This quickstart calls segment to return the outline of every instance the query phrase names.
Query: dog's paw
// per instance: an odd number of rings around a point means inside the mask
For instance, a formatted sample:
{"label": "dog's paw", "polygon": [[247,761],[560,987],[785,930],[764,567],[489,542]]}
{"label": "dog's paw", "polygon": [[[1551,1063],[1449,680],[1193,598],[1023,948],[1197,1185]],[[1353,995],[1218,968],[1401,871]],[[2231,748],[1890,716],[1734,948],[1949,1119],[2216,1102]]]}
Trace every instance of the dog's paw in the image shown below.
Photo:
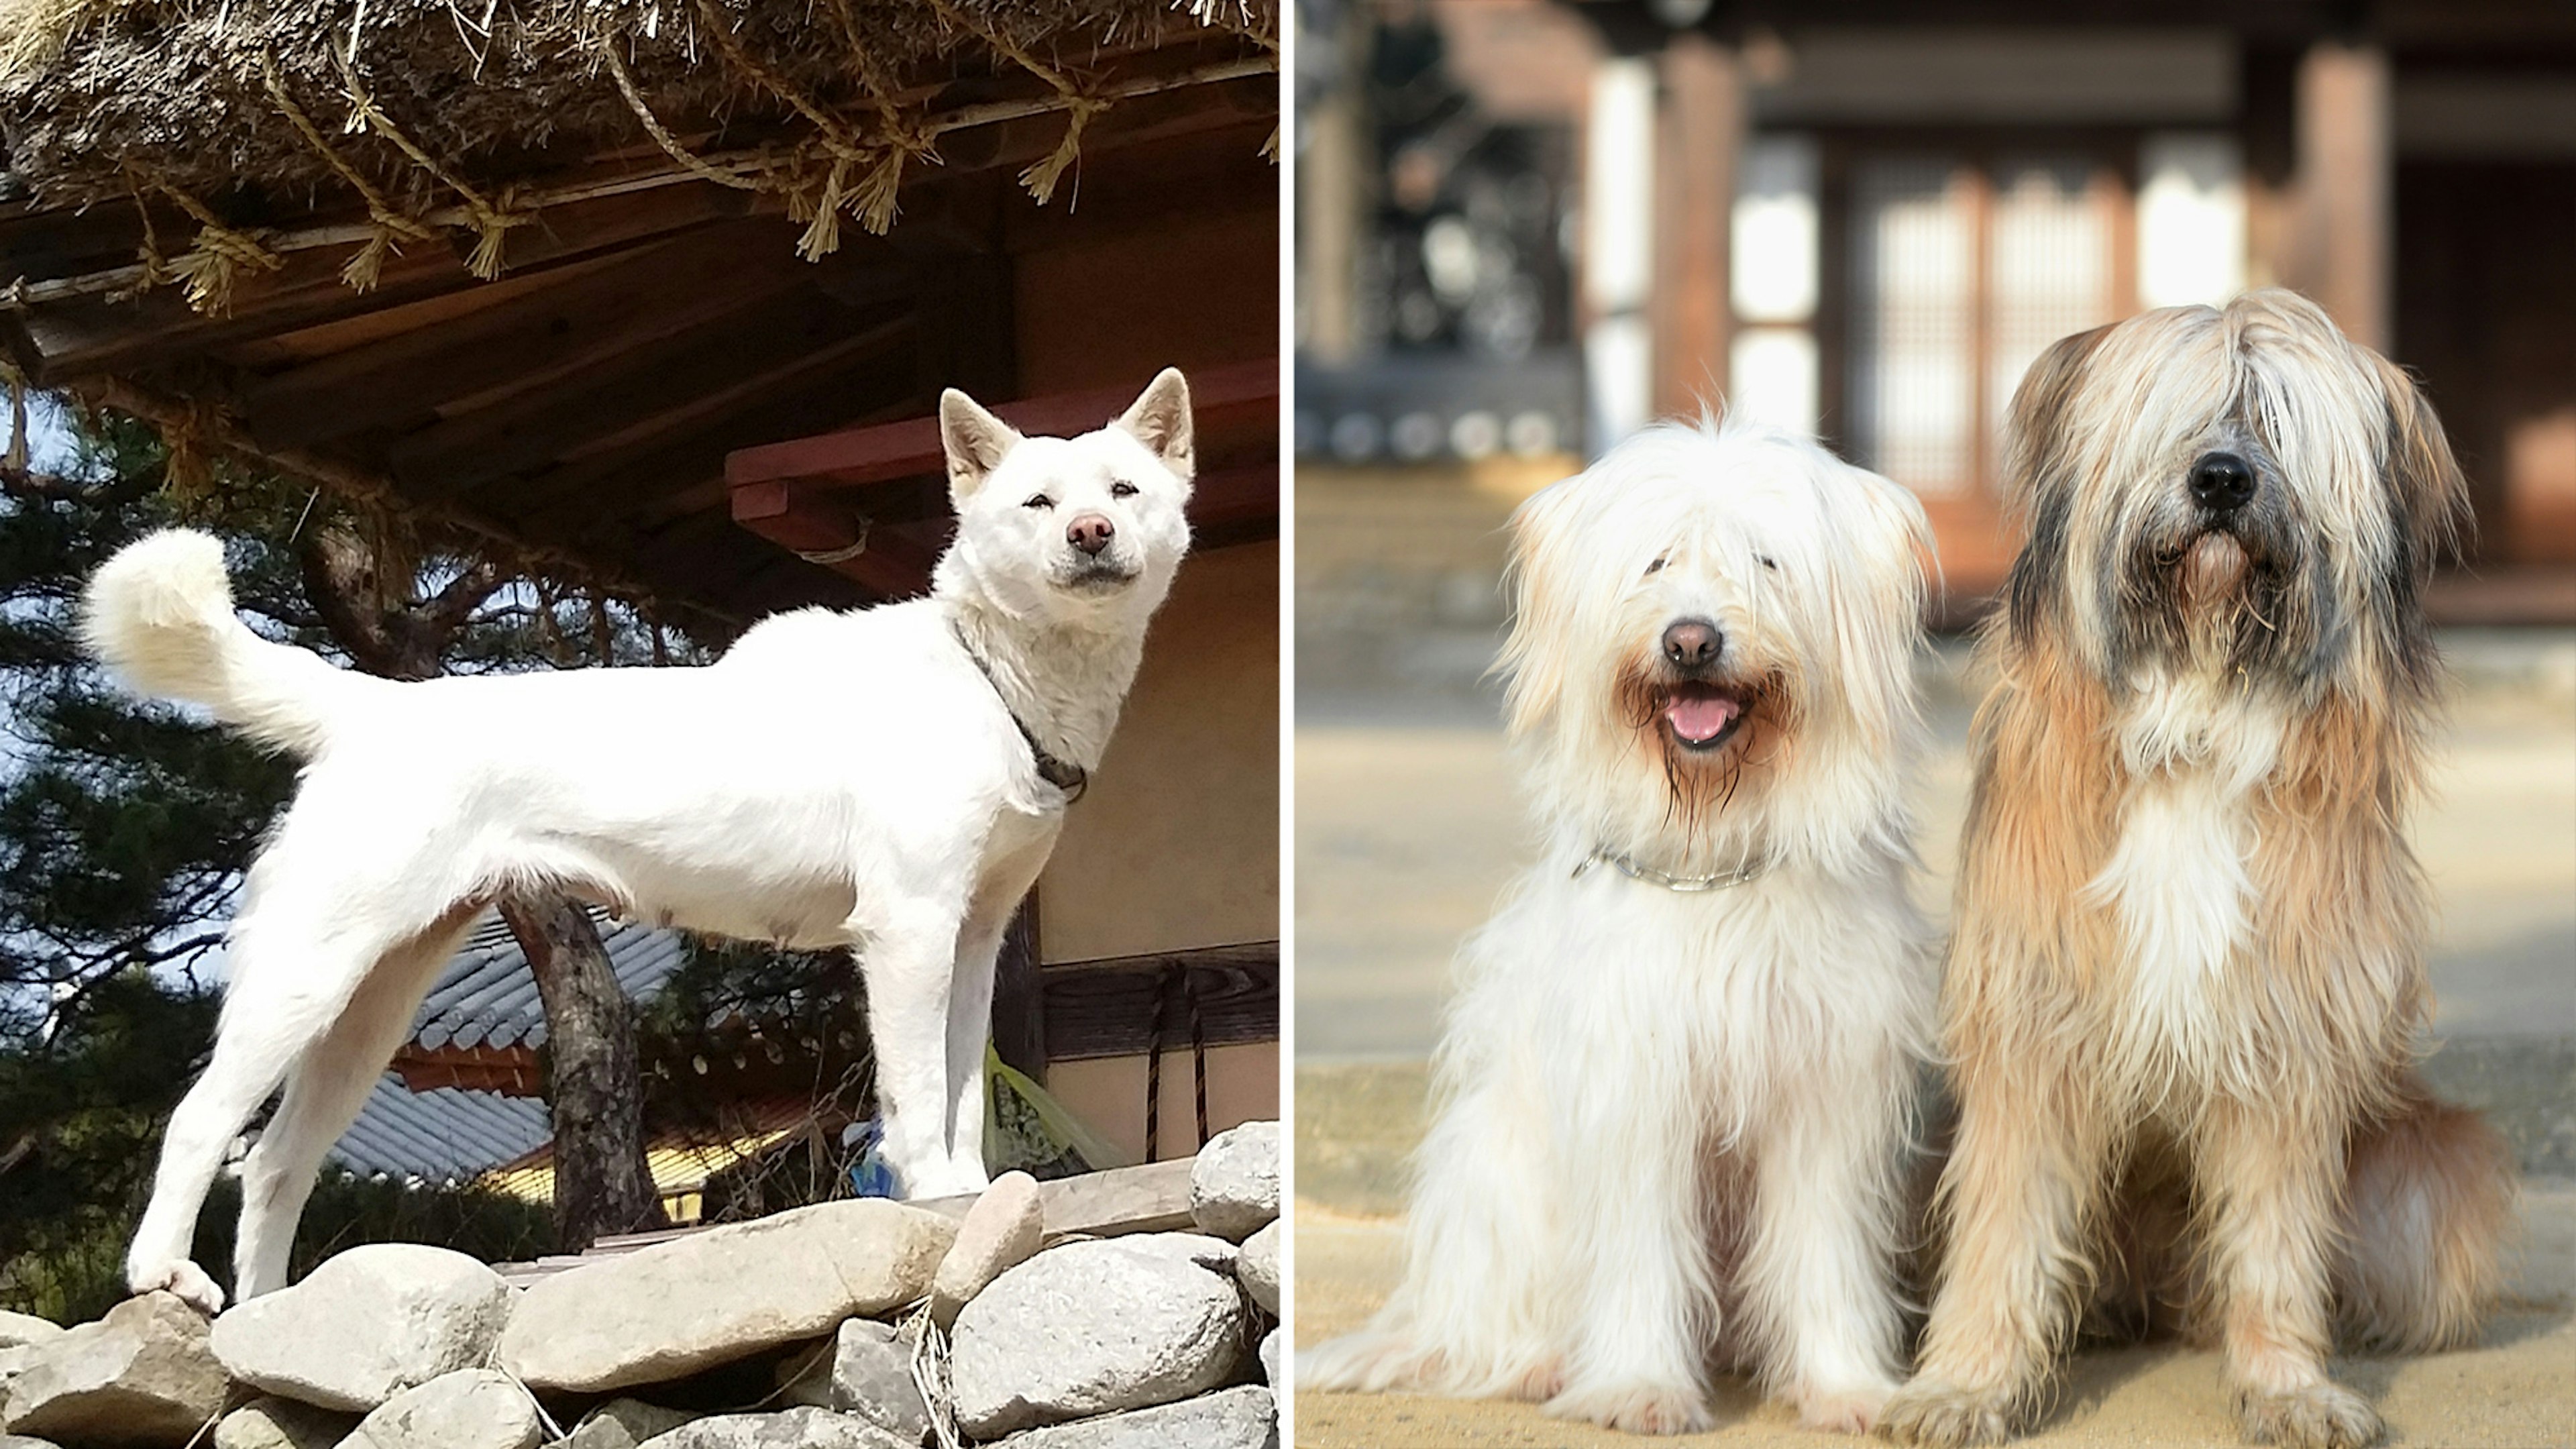
{"label": "dog's paw", "polygon": [[1545,1402],[1561,1394],[1565,1386],[1565,1373],[1562,1359],[1554,1354],[1527,1366],[1511,1379],[1503,1394],[1506,1398],[1530,1402]]}
{"label": "dog's paw", "polygon": [[1863,1434],[1873,1429],[1896,1387],[1884,1382],[1830,1387],[1800,1384],[1792,1386],[1786,1397],[1797,1408],[1803,1428],[1832,1433]]}
{"label": "dog's paw", "polygon": [[1694,1390],[1647,1384],[1616,1384],[1578,1388],[1561,1392],[1543,1404],[1544,1412],[1559,1418],[1588,1421],[1626,1432],[1646,1434],[1678,1434],[1704,1431],[1714,1426],[1714,1419],[1702,1395]]}
{"label": "dog's paw", "polygon": [[172,1293],[210,1319],[219,1314],[224,1306],[225,1294],[206,1272],[192,1262],[182,1260],[152,1269],[136,1269],[129,1274],[129,1288],[136,1297],[161,1290]]}
{"label": "dog's paw", "polygon": [[2376,1411],[2359,1394],[2330,1382],[2321,1381],[2287,1393],[2261,1393],[2239,1389],[2237,1407],[2244,1434],[2250,1442],[2287,1449],[2363,1449],[2379,1440],[2384,1425]]}
{"label": "dog's paw", "polygon": [[1973,1390],[1919,1378],[1896,1391],[1886,1402],[1876,1423],[1877,1432],[1896,1443],[1926,1449],[1956,1449],[2005,1443],[2015,1430],[2013,1396],[2001,1390]]}

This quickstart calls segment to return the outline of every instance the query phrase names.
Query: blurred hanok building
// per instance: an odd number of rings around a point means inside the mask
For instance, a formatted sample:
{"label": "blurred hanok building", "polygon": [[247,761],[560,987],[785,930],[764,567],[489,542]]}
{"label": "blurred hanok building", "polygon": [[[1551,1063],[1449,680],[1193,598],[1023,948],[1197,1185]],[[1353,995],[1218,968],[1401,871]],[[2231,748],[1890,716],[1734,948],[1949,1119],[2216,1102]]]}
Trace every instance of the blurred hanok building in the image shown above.
{"label": "blurred hanok building", "polygon": [[2221,300],[2250,285],[2288,284],[2321,301],[2348,332],[2411,367],[2429,388],[2471,480],[2479,526],[2470,569],[2443,580],[2435,608],[2454,623],[2576,619],[2576,5],[2536,0],[1348,0],[1302,7],[1313,43],[1301,49],[1299,450],[1308,480],[1343,469],[1526,458],[1536,477],[1656,416],[1696,411],[1704,397],[1801,429],[1920,492],[1938,530],[1954,617],[1990,593],[2017,539],[1995,502],[2002,415],[2021,372],[2050,340],[2151,307]]}

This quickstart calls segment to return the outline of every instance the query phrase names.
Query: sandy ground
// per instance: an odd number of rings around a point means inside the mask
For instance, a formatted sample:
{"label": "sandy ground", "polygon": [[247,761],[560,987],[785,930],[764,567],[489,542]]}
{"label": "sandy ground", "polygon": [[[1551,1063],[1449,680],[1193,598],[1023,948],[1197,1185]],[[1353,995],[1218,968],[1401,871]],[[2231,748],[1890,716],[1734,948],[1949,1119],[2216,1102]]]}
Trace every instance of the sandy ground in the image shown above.
{"label": "sandy ground", "polygon": [[[1419,1063],[1433,1045],[1449,956],[1526,856],[1528,839],[1489,710],[1467,701],[1340,701],[1301,718],[1297,741],[1296,1044],[1299,1064],[1382,1062],[1315,1115],[1331,1141],[1316,1140],[1301,1115],[1297,1156],[1327,1200],[1298,1195],[1294,1249],[1295,1341],[1308,1344],[1358,1324],[1400,1270],[1395,1220],[1350,1213],[1393,1208],[1393,1167],[1419,1130]],[[2435,771],[2435,790],[2414,829],[2441,908],[2431,955],[2442,1036],[2563,1040],[2576,1036],[2576,690],[2464,699]],[[2399,1444],[2520,1448],[2576,1444],[2576,1187],[2535,1183],[2527,1263],[2517,1293],[2478,1348],[2421,1359],[2357,1359],[2337,1364],[2336,1375],[2373,1396]],[[2157,1347],[2088,1349],[2073,1361],[2057,1411],[2028,1443],[2076,1446],[2236,1445],[2212,1353]],[[1294,1443],[1314,1449],[1634,1445],[1637,1440],[1544,1418],[1533,1407],[1404,1397],[1296,1395]],[[1940,916],[1968,782],[1964,708],[1954,699],[1933,708],[1935,741],[1916,799],[1926,869],[1917,896]],[[1720,1386],[1721,1431],[1682,1443],[1749,1445],[1850,1443],[1797,1431],[1790,1416],[1737,1381]]]}
{"label": "sandy ground", "polygon": [[[2334,1376],[2370,1396],[2390,1425],[2388,1443],[2460,1449],[2527,1449],[2576,1444],[2576,1319],[2565,1305],[2576,1270],[2576,1188],[2534,1191],[2526,1204],[2532,1219],[2515,1298],[2493,1320],[2478,1347],[2428,1357],[2347,1359],[2336,1362]],[[2168,1345],[2083,1349],[2071,1361],[2054,1414],[2024,1444],[2072,1449],[2147,1449],[2151,1446],[2230,1446],[2242,1442],[2225,1406],[2217,1355]],[[1639,1449],[1639,1438],[1546,1418],[1533,1405],[1300,1392],[1294,1396],[1294,1445],[1311,1449]],[[1297,1344],[1312,1344],[1359,1325],[1380,1301],[1400,1266],[1398,1228],[1391,1220],[1350,1218],[1301,1202],[1296,1215],[1293,1265]],[[1657,1442],[1683,1446],[1850,1446],[1853,1440],[1799,1430],[1790,1410],[1760,1400],[1743,1379],[1721,1380],[1713,1407],[1722,1427],[1712,1433]]]}

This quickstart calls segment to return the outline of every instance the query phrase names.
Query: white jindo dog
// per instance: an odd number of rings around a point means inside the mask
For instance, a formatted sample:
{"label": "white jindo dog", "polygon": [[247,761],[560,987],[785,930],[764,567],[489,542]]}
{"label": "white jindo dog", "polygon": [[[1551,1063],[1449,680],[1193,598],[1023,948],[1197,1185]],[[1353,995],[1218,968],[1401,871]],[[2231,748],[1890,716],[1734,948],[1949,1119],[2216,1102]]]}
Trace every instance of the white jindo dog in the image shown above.
{"label": "white jindo dog", "polygon": [[1916,1076],[1929,1036],[1932,996],[1926,924],[1909,900],[1910,824],[1900,793],[1921,734],[1912,682],[1928,525],[1912,495],[1796,436],[1707,421],[1649,428],[1514,514],[1515,621],[1504,654],[1509,728],[1544,850],[1491,921],[1465,943],[1435,1068],[1436,1119],[1415,1163],[1405,1277],[1368,1328],[1300,1355],[1299,1387],[1543,1400],[1548,1413],[1648,1433],[1707,1428],[1711,1371],[1748,1368],[1815,1428],[1866,1430],[1902,1372],[1895,1274]]}
{"label": "white jindo dog", "polygon": [[[127,1267],[133,1291],[170,1289],[211,1314],[223,1294],[189,1256],[199,1206],[233,1136],[282,1083],[284,1099],[246,1161],[234,1291],[243,1299],[284,1286],[294,1228],[326,1150],[353,1118],[472,919],[500,893],[533,885],[565,890],[620,913],[714,935],[859,952],[867,992],[888,1158],[909,1197],[982,1189],[983,1062],[997,948],[1010,914],[1049,857],[1070,799],[1102,755],[1139,664],[1145,632],[1187,549],[1194,429],[1185,379],[1167,369],[1117,422],[1076,438],[1023,437],[957,391],[942,396],[940,418],[958,532],[925,599],[850,612],[809,609],[765,620],[707,668],[615,669],[393,682],[356,674],[255,634],[234,615],[219,543],[200,533],[166,531],[124,549],[91,582],[84,626],[93,649],[141,691],[203,704],[222,721],[305,760],[299,792],[255,862],[229,936],[229,980],[211,1065],[177,1108]],[[760,720],[761,748],[741,748],[744,718]]]}

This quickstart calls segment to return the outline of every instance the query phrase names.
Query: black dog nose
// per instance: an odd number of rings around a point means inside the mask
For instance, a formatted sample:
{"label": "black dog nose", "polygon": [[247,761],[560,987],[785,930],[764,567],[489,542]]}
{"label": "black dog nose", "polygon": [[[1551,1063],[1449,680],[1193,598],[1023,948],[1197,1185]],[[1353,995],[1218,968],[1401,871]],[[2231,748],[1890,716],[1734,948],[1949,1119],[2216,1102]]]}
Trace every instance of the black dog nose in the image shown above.
{"label": "black dog nose", "polygon": [[2216,513],[2230,513],[2240,508],[2253,497],[2256,485],[2253,471],[2247,462],[2236,454],[2221,451],[2203,455],[2193,464],[2189,476],[2189,486],[2193,497],[2202,507]]}
{"label": "black dog nose", "polygon": [[1703,620],[1689,619],[1674,623],[1664,632],[1661,642],[1665,657],[1675,665],[1685,668],[1697,668],[1714,662],[1722,648],[1723,636],[1715,625]]}
{"label": "black dog nose", "polygon": [[1066,538],[1069,544],[1087,555],[1096,555],[1103,551],[1114,536],[1114,527],[1106,516],[1096,513],[1087,513],[1074,518],[1067,526]]}

